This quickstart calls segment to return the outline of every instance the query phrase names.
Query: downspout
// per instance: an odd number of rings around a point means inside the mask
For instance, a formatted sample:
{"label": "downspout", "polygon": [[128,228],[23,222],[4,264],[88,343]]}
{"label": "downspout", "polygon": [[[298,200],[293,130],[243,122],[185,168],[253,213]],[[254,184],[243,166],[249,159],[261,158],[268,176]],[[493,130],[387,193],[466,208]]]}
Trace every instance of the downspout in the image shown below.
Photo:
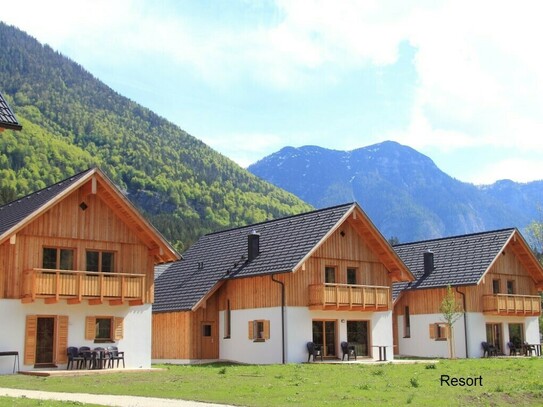
{"label": "downspout", "polygon": [[282,338],[282,364],[285,364],[286,360],[285,353],[285,301],[285,285],[284,283],[280,281],[275,279],[275,275],[271,275],[272,282],[273,281],[281,285],[281,328],[282,334],[281,332]]}
{"label": "downspout", "polygon": [[468,358],[468,338],[467,333],[466,308],[466,300],[465,293],[459,291],[458,286],[455,286],[455,291],[461,295],[462,295],[463,301],[462,299],[463,305],[463,314],[464,328],[465,344],[466,358]]}

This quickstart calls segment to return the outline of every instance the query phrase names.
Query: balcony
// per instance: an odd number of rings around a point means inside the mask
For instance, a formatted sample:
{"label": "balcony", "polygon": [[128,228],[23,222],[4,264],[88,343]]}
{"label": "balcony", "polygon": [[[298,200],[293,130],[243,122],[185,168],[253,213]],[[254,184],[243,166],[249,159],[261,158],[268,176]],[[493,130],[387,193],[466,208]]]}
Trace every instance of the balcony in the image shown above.
{"label": "balcony", "polygon": [[78,271],[41,269],[33,269],[24,271],[22,295],[22,303],[34,302],[36,298],[43,299],[47,304],[56,303],[60,300],[66,300],[68,304],[78,304],[86,299],[90,305],[101,304],[107,301],[111,305],[120,305],[126,302],[130,305],[140,305],[144,303],[145,289],[145,275],[141,274],[111,273],[105,273]]}
{"label": "balcony", "polygon": [[513,295],[503,294],[496,294],[494,295],[485,295],[483,298],[483,312],[500,315],[525,315],[536,316],[541,314],[541,300],[540,296]]}
{"label": "balcony", "polygon": [[323,284],[309,285],[309,309],[332,310],[382,311],[391,309],[390,304],[390,287],[382,286],[353,285],[343,284],[334,284],[327,283]]}

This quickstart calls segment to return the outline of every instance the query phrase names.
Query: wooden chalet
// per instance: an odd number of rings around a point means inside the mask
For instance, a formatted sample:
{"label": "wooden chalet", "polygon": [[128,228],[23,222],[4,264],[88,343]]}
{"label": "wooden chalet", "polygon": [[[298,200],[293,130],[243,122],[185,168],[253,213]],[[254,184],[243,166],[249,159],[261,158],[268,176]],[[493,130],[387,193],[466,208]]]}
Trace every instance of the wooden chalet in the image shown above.
{"label": "wooden chalet", "polygon": [[[151,304],[154,299],[154,268],[156,264],[176,260],[181,258],[152,225],[145,220],[101,170],[93,168],[39,191],[0,207],[0,315],[4,325],[0,335],[0,351],[14,351],[19,352],[24,369],[60,366],[66,363],[66,346],[105,346],[112,343],[125,350],[127,367],[149,367],[151,359]],[[11,371],[11,364],[0,357],[0,372]]]}
{"label": "wooden chalet", "polygon": [[450,334],[443,323],[443,317],[439,310],[446,293],[447,286],[451,286],[465,313],[454,325],[454,343],[456,356],[474,358],[483,356],[482,342],[487,342],[495,346],[499,353],[509,354],[508,342],[518,345],[526,342],[536,344],[541,343],[538,322],[538,318],[541,313],[541,298],[538,292],[543,290],[543,269],[519,231],[515,229],[499,230],[398,245],[394,247],[399,256],[417,278],[414,282],[394,284],[394,327],[395,343],[400,354],[409,356],[448,357],[447,338]]}
{"label": "wooden chalet", "polygon": [[251,363],[278,363],[308,361],[307,341],[321,346],[324,358],[341,358],[340,342],[346,341],[355,346],[359,357],[378,358],[377,345],[389,348],[388,358],[392,358],[392,283],[414,280],[410,272],[357,204],[348,204],[207,235],[203,237],[186,252],[183,260],[174,263],[156,279],[156,299],[153,308],[153,361],[178,363],[214,359]]}

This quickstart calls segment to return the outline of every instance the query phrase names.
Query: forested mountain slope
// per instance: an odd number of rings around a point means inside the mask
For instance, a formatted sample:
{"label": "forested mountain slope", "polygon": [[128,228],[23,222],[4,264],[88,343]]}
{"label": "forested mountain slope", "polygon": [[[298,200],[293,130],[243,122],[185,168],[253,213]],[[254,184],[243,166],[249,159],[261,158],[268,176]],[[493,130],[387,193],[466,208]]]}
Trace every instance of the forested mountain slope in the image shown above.
{"label": "forested mountain slope", "polygon": [[0,90],[10,104],[23,128],[22,132],[6,131],[0,134],[0,204],[4,203],[72,175],[93,165],[98,165],[125,191],[128,197],[170,241],[181,242],[181,251],[203,233],[301,212],[312,208],[293,195],[258,178],[168,121],[142,106],[118,94],[94,77],[82,67],[19,30],[0,22]]}

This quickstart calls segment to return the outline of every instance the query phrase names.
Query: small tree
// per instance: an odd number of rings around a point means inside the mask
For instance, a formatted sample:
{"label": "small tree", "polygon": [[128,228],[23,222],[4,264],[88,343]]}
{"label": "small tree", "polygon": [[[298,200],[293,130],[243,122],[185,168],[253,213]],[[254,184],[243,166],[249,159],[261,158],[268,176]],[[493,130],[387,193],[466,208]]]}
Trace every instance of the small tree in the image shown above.
{"label": "small tree", "polygon": [[440,311],[442,314],[444,322],[446,323],[448,328],[448,332],[447,339],[449,347],[449,356],[451,359],[455,358],[454,343],[454,339],[453,324],[463,315],[464,311],[461,303],[457,301],[454,293],[450,285],[447,288],[447,292],[440,306]]}

